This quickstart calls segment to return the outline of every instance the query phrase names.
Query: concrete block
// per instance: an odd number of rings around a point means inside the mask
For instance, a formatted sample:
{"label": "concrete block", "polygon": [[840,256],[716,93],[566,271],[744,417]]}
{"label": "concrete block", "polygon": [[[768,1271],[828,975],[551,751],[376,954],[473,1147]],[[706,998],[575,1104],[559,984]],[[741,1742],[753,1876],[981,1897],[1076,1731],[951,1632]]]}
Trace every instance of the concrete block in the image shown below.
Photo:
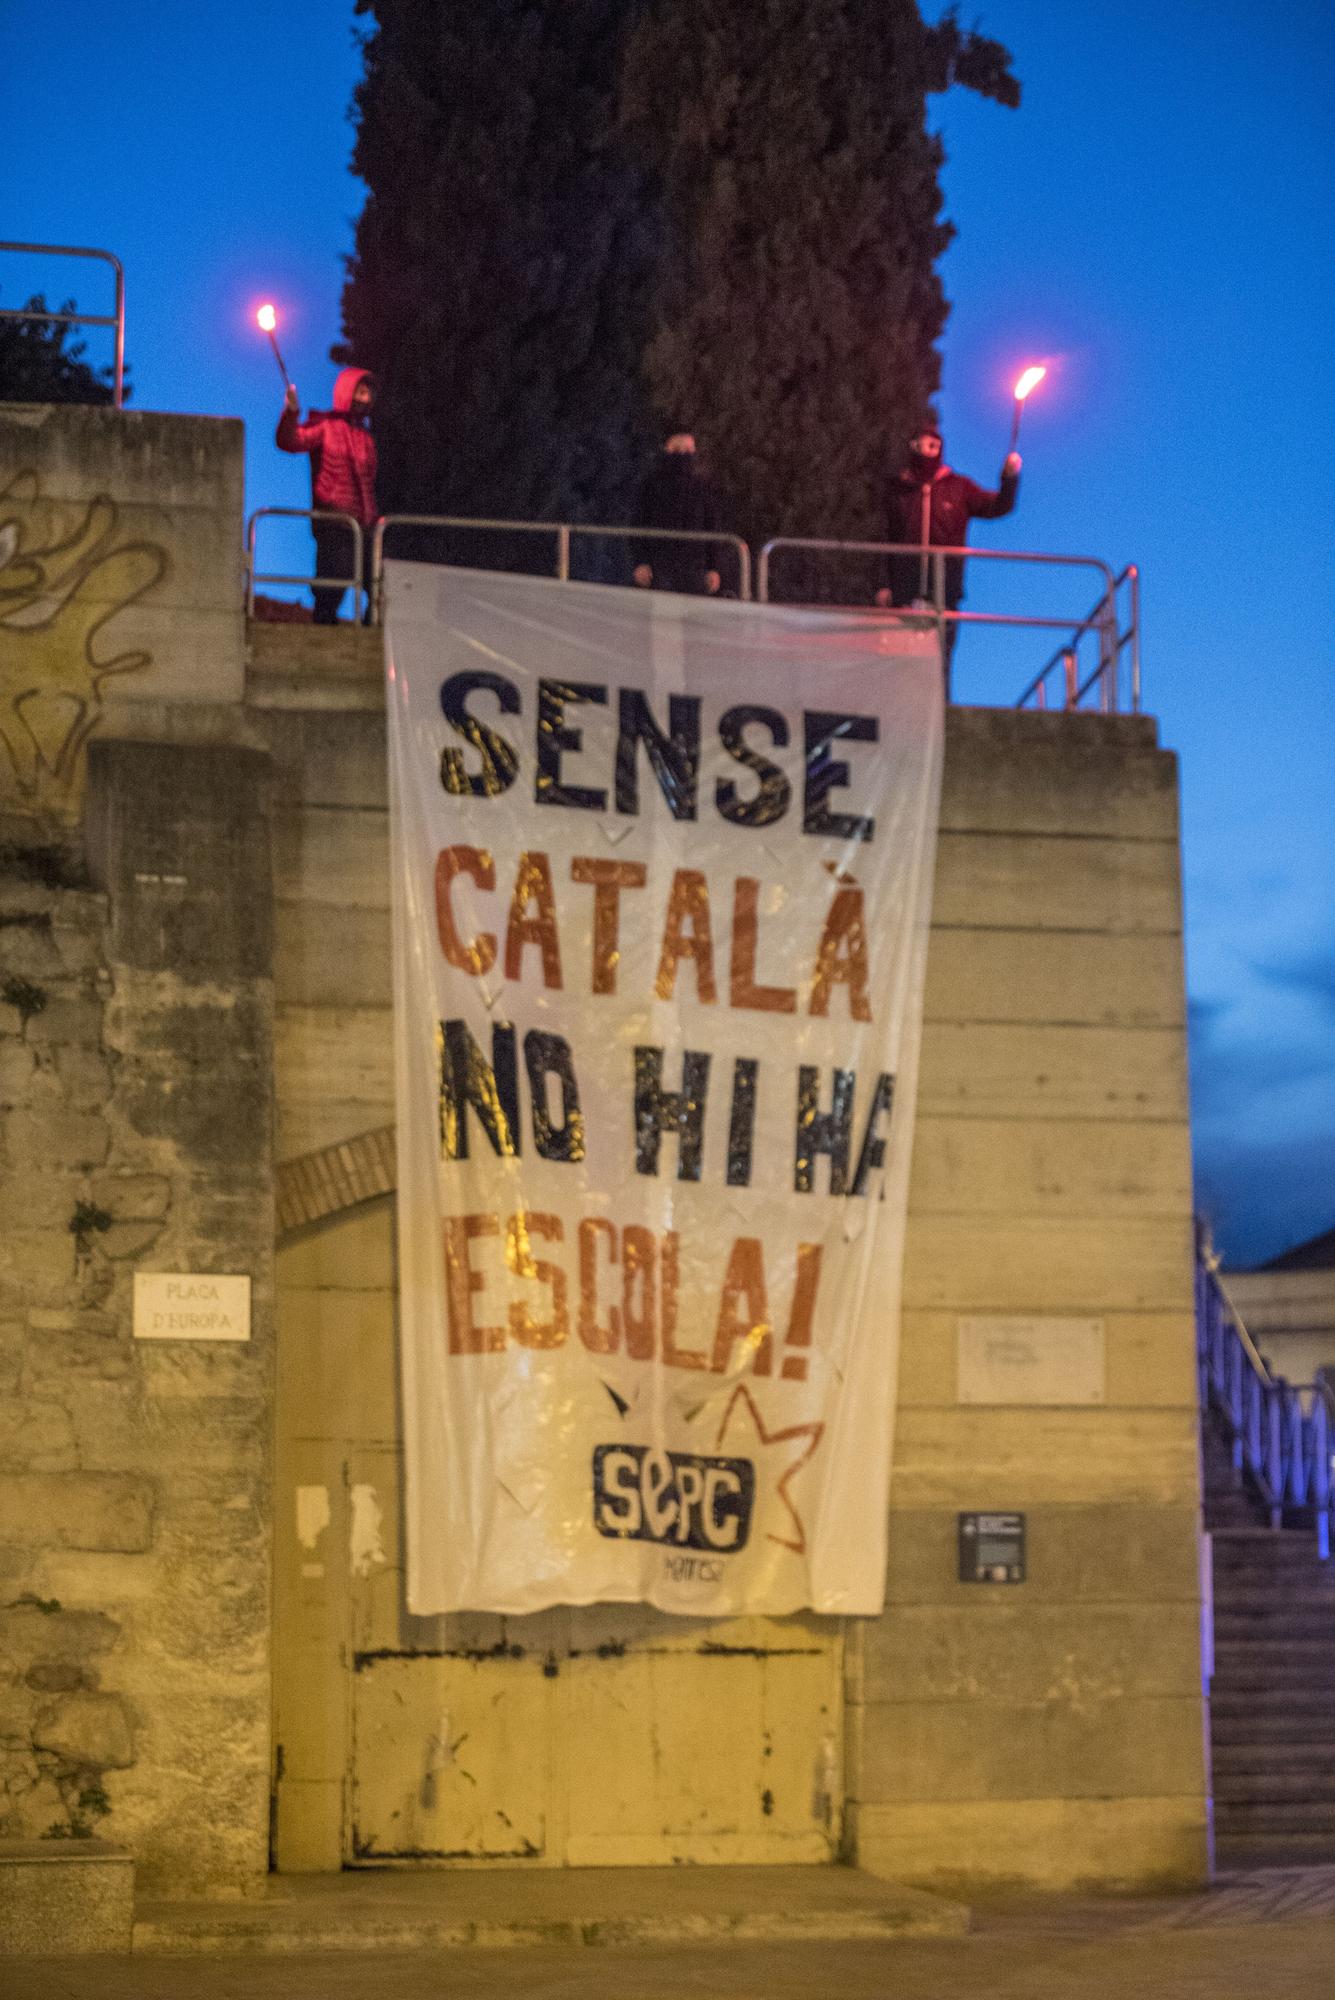
{"label": "concrete block", "polygon": [[1176,934],[1100,934],[1092,930],[1033,930],[999,928],[933,929],[929,943],[924,1011],[926,1020],[948,1022],[1020,1022],[1117,1027],[1151,1027],[1179,1031],[1185,1010],[1182,941]]}
{"label": "concrete block", "polygon": [[68,1471],[16,1473],[0,1482],[0,1543],[29,1548],[48,1547],[129,1552],[146,1550],[151,1543],[155,1494],[152,1480],[132,1474]]}
{"label": "concrete block", "polygon": [[102,658],[129,666],[114,678],[115,700],[239,701],[244,687],[244,630],[242,592],[242,425],[232,421],[91,406],[7,406],[0,421],[0,485],[21,479],[20,550],[39,562],[58,546],[85,546],[98,559],[79,565],[54,617],[33,633],[34,651],[63,687],[87,621],[98,619]]}
{"label": "concrete block", "polygon": [[388,773],[385,718],[382,705],[377,713],[345,713],[309,710],[265,711],[256,716],[268,744],[274,767],[274,793],[288,808],[327,806],[388,811]]}
{"label": "concrete block", "polygon": [[268,893],[269,761],[263,751],[238,747],[102,740],[89,747],[88,851],[94,875],[112,898],[108,951],[116,962],[146,971],[171,970],[183,984],[269,976],[272,958],[271,905]]}
{"label": "concrete block", "polygon": [[1175,1698],[1030,1702],[996,1700],[965,1704],[943,1701],[871,1703],[864,1719],[864,1759],[858,1787],[862,1802],[907,1804],[975,1800],[1205,1796],[1203,1705],[1198,1684],[1194,1693]]}
{"label": "concrete block", "polygon": [[1010,1510],[1059,1503],[1155,1503],[1167,1506],[1196,1505],[1199,1498],[1199,1439],[1193,1410],[1145,1410],[987,1409],[975,1407],[950,1410],[903,1409],[897,1422],[890,1507]]}
{"label": "concrete block", "polygon": [[1203,1788],[1179,1796],[975,1800],[851,1806],[847,1821],[857,1866],[872,1873],[941,1890],[1042,1888],[1047,1890],[1152,1891],[1202,1887],[1209,1875],[1207,1804]]}
{"label": "concrete block", "polygon": [[1127,841],[1022,834],[943,832],[939,835],[932,912],[933,926],[1029,928],[1125,933],[1178,933],[1182,927],[1178,849],[1174,841]]}
{"label": "concrete block", "polygon": [[388,1196],[314,1230],[286,1246],[278,1253],[276,1268],[280,1293],[310,1289],[382,1292],[392,1291],[397,1279],[394,1243],[393,1202]]}
{"label": "concrete block", "polygon": [[1146,717],[1048,714],[952,708],[947,712],[941,824],[946,831],[1021,832],[1175,840],[1178,821],[1177,758],[1156,748],[1156,724]]}
{"label": "concrete block", "polygon": [[[1063,1605],[1073,1617],[1084,1604],[1191,1604],[1200,1596],[1199,1519],[1195,1504],[1078,1503],[1063,1504],[1038,1503],[1028,1512],[1028,1564],[1023,1596],[1025,1606]],[[890,1514],[886,1605],[897,1608],[924,1605],[959,1605],[985,1587],[960,1584],[957,1571],[958,1523],[955,1509],[894,1507]],[[864,1647],[879,1642],[880,1622],[858,1626]]]}
{"label": "concrete block", "polygon": [[979,1216],[913,1215],[908,1222],[902,1295],[906,1306],[968,1313],[1077,1314],[1089,1317],[1109,1310],[1182,1311],[1190,1308],[1194,1271],[1189,1212],[1176,1218],[1107,1220]]}
{"label": "concrete block", "polygon": [[[1006,1589],[957,1584],[950,1602],[899,1606],[893,1618],[875,1621],[864,1634],[861,1693],[868,1702],[962,1705],[1008,1703],[1088,1706],[1126,1699],[1201,1698],[1200,1606],[1195,1593],[1176,1603],[1164,1602],[1159,1585],[1149,1603],[1034,1603],[1026,1585]],[[1035,1564],[1042,1560],[1041,1548],[1028,1559]]]}
{"label": "concrete block", "polygon": [[[275,1013],[274,1071],[280,1111],[285,1119],[299,1111],[328,1113],[332,1104],[355,1104],[354,1123],[341,1125],[315,1144],[330,1143],[394,1122],[392,1017],[388,1009],[285,1007]],[[312,1148],[282,1140],[278,1157],[287,1159]]]}
{"label": "concrete block", "polygon": [[911,1214],[946,1213],[1141,1217],[1189,1214],[1193,1193],[1188,1129],[1178,1125],[1085,1120],[951,1119],[923,1117],[916,1120],[909,1203]]}
{"label": "concrete block", "polygon": [[275,813],[273,859],[275,897],[280,901],[388,909],[390,900],[390,862],[388,813],[376,808],[338,808],[310,805],[295,810],[287,802]]}
{"label": "concrete block", "polygon": [[[1104,1405],[1125,1408],[1195,1408],[1198,1393],[1194,1321],[1186,1307],[1177,1312],[1099,1312],[1104,1329],[1105,1380]],[[901,1328],[898,1401],[901,1409],[914,1406],[954,1407],[958,1400],[957,1338],[960,1314],[954,1312],[914,1308],[904,1312]]]}
{"label": "concrete block", "polygon": [[924,1025],[917,1109],[920,1115],[1049,1118],[1167,1120],[1185,1124],[1188,1114],[1185,1038],[1180,1030],[1137,1030],[1057,1023],[1004,1024],[930,1021]]}
{"label": "concrete block", "polygon": [[291,1397],[290,1407],[310,1410],[311,1418],[302,1424],[303,1434],[394,1443],[399,1433],[399,1420],[394,1296],[388,1291],[300,1291],[284,1287],[279,1296],[278,1398]]}
{"label": "concrete block", "polygon": [[0,1956],[58,1958],[127,1953],[131,1950],[134,1892],[134,1863],[130,1852],[97,1839],[58,1841],[0,1841]]}
{"label": "concrete block", "polygon": [[337,1873],[343,1865],[343,1779],[313,1780],[286,1778],[278,1791],[275,1836],[278,1865],[283,1875]]}
{"label": "concrete block", "polygon": [[333,912],[328,905],[282,902],[275,904],[275,1000],[280,1007],[326,1008],[387,1010],[392,1004],[392,970],[389,911],[345,906]]}

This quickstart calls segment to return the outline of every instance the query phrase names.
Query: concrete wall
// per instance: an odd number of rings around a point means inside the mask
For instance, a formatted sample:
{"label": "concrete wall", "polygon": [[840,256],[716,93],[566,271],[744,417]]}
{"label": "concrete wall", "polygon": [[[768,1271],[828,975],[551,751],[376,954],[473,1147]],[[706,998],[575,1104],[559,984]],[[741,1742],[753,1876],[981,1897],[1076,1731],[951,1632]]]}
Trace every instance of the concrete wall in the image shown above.
{"label": "concrete wall", "polygon": [[[257,627],[241,697],[239,430],[186,420],[11,409],[0,413],[0,639],[7,678],[0,689],[0,1215],[0,1765],[6,1831],[30,1835],[88,1817],[133,1848],[150,1883],[237,1891],[262,1881],[267,1816],[274,1153],[285,1161],[392,1121],[384,725],[376,635]],[[847,1841],[862,1864],[920,1881],[1179,1882],[1204,1873],[1206,1817],[1197,1576],[1198,1476],[1175,769],[1147,721],[958,711],[951,715],[910,1224],[888,1610],[847,1639]],[[347,1221],[332,1261],[309,1242],[284,1255],[283,1346],[294,1394],[318,1366],[355,1394],[361,1365],[383,1390],[392,1327],[392,1233],[386,1204]],[[1039,1346],[1063,1319],[1098,1323],[1096,1393],[961,1400],[959,1319],[1024,1316]],[[232,1346],[135,1341],[130,1299],[134,1269],[247,1272],[255,1284],[252,1340]],[[959,1509],[1026,1511],[1029,1579],[1016,1588],[959,1584],[954,1540]],[[307,1865],[333,1866],[346,1740],[337,1702],[302,1740]],[[293,1486],[315,1477],[293,1453],[276,1522],[288,1582],[275,1649],[281,1679],[326,1638],[293,1536]],[[42,596],[61,606],[55,652],[30,650]],[[62,533],[81,554],[61,569]]]}
{"label": "concrete wall", "polygon": [[54,824],[78,821],[88,737],[131,702],[238,703],[243,694],[242,429],[240,422],[74,406],[0,405],[0,823],[14,815]]}
{"label": "concrete wall", "polygon": [[[1208,1866],[1198,1558],[1199,1492],[1176,772],[1147,719],[953,711],[949,728],[908,1245],[888,1611],[848,1635],[848,1845],[863,1865],[917,1881],[1198,1881]],[[383,722],[372,638],[340,632],[335,672],[320,659],[318,635],[255,629],[251,680],[275,764],[276,1060],[280,1160],[375,1128],[393,1117]],[[279,1266],[282,1337],[304,1382],[364,1382],[385,1431],[394,1270],[385,1204],[363,1210],[354,1236],[330,1230],[285,1252]],[[1094,1407],[960,1405],[956,1339],[962,1314],[1097,1320],[1104,1344],[1101,1399]],[[338,1853],[339,1722],[298,1729],[286,1794],[292,1866]],[[1026,1511],[1030,1580],[1016,1590],[958,1583],[955,1518],[961,1509]],[[309,1617],[278,1675],[297,1710],[338,1615],[306,1589]],[[291,1477],[338,1485],[337,1453],[313,1437],[295,1447]],[[297,1591],[302,1553],[280,1519],[280,1537]],[[328,1545],[337,1552],[347,1524],[332,1523]]]}
{"label": "concrete wall", "polygon": [[[854,1649],[849,1682],[857,1738],[851,1822],[863,1865],[918,1881],[1134,1882],[1200,1879],[1207,1861],[1198,1567],[1199,1478],[1191,1287],[1192,1249],[1175,759],[1158,750],[1149,720],[954,710],[949,726],[905,1275],[905,1312],[887,1612]],[[1095,1318],[1104,1328],[1104,1399],[1094,1406],[961,1404],[956,1345],[961,1315],[1027,1316]],[[1023,1509],[1028,1522],[1028,1581],[1016,1588],[956,1582],[956,1512]]]}

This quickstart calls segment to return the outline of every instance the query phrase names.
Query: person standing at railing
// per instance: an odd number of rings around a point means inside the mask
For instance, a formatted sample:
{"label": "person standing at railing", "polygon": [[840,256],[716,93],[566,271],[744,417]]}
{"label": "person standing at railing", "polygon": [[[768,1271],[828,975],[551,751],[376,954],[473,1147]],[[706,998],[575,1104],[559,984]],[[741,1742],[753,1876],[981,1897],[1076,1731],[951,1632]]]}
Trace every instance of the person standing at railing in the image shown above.
{"label": "person standing at railing", "polygon": [[[371,621],[371,531],[378,514],[375,491],[377,453],[368,422],[375,398],[375,380],[367,370],[345,366],[336,378],[332,411],[310,413],[304,424],[299,419],[299,401],[296,386],[289,386],[276,435],[277,446],[284,451],[311,455],[312,509],[351,515],[362,526],[362,585],[366,595],[365,622]],[[354,539],[345,522],[316,520],[311,524],[316,546],[316,578],[350,578],[354,569]],[[314,586],[314,623],[335,624],[346,585],[327,586]]]}
{"label": "person standing at railing", "polygon": [[[667,430],[661,456],[643,483],[635,521],[639,527],[703,533],[723,532],[722,498],[698,464],[695,435],[684,425],[673,425]],[[721,585],[718,548],[711,543],[646,537],[631,544],[636,586],[689,594],[718,595]]]}
{"label": "person standing at railing", "polygon": [[[965,559],[958,555],[932,559],[931,548],[962,547],[967,541],[972,518],[997,519],[1009,514],[1017,502],[1021,456],[1012,450],[1004,460],[998,489],[986,490],[945,463],[942,434],[932,425],[922,426],[908,442],[908,462],[889,484],[886,499],[886,541],[916,546],[921,553],[888,557],[888,583],[875,595],[878,606],[908,607],[920,602],[929,607],[938,602],[936,568],[942,566],[940,601],[948,611],[957,609],[963,598]],[[950,693],[950,667],[959,626],[952,620],[945,624],[943,659],[947,700]]]}

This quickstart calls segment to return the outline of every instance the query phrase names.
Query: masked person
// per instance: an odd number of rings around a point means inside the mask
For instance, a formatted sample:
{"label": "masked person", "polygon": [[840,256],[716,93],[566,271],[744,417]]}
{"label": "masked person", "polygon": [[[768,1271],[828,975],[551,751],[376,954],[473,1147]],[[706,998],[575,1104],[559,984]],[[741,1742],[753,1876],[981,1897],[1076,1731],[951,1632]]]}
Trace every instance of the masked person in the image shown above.
{"label": "masked person", "polygon": [[[362,527],[362,583],[366,593],[366,620],[370,620],[371,529],[377,517],[375,490],[377,453],[368,423],[375,396],[375,379],[364,369],[345,366],[336,377],[332,411],[310,413],[305,424],[299,420],[299,401],[296,386],[289,386],[275,441],[284,452],[311,454],[312,508],[352,515]],[[350,577],[354,574],[354,539],[346,523],[339,521],[316,521],[311,523],[316,545],[316,577]],[[318,586],[314,587],[314,623],[335,624],[345,586]]]}
{"label": "masked person", "polygon": [[[724,508],[717,490],[699,468],[694,435],[682,425],[669,428],[660,457],[642,486],[636,519],[640,527],[707,533],[721,531]],[[677,541],[648,537],[631,543],[636,586],[692,594],[716,595],[720,590],[719,550],[713,543]]]}
{"label": "masked person", "polygon": [[[945,461],[942,436],[932,425],[923,426],[909,441],[907,465],[889,484],[886,501],[886,539],[892,543],[917,544],[924,553],[895,555],[888,559],[889,581],[875,597],[879,605],[908,606],[920,601],[929,606],[937,602],[935,570],[939,561],[943,568],[941,602],[952,611],[964,598],[964,557],[958,555],[934,559],[925,551],[932,547],[963,547],[972,518],[996,519],[1008,515],[1016,504],[1021,466],[1019,453],[1012,451],[1004,461],[998,490],[990,492],[951,468]],[[950,689],[950,665],[959,626],[952,620],[945,625],[943,660],[948,700]]]}

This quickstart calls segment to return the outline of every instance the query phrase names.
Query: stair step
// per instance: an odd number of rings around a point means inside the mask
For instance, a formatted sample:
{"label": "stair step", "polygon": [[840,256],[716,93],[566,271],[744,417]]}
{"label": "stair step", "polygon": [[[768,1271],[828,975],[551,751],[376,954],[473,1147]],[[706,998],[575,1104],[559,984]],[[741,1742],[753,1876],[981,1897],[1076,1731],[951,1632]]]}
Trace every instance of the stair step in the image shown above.
{"label": "stair step", "polygon": [[1322,1779],[1335,1779],[1335,1740],[1313,1741],[1309,1739],[1278,1742],[1273,1740],[1221,1741],[1215,1739],[1212,1760],[1216,1779],[1226,1774],[1230,1776],[1270,1774],[1283,1778],[1291,1774],[1312,1774]]}
{"label": "stair step", "polygon": [[1244,1833],[1287,1834],[1318,1834],[1335,1839],[1335,1802],[1311,1804],[1230,1801],[1216,1803],[1216,1830],[1221,1837],[1236,1838]]}
{"label": "stair step", "polygon": [[1264,1806],[1309,1808],[1329,1813],[1335,1825],[1335,1774],[1325,1775],[1312,1769],[1241,1771],[1216,1769],[1214,1792],[1216,1807],[1255,1803]]}

